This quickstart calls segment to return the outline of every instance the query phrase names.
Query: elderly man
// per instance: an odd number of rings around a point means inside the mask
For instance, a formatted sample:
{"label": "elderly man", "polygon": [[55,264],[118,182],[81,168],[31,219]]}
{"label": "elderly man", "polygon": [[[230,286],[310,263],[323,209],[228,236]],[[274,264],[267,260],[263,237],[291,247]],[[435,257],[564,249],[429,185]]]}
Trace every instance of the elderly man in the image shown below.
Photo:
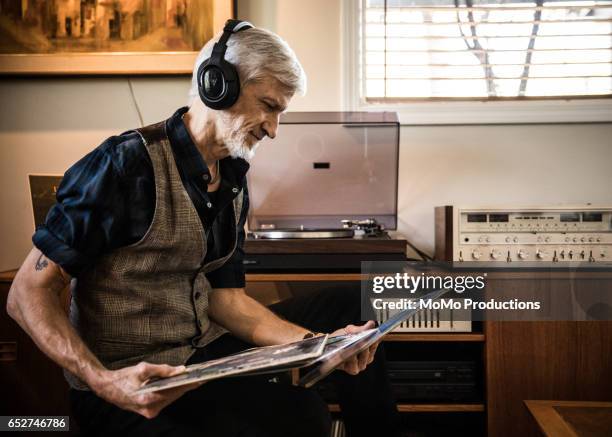
{"label": "elderly man", "polygon": [[[266,308],[244,293],[243,247],[248,198],[245,174],[258,142],[266,136],[275,138],[281,114],[294,94],[305,91],[305,75],[291,48],[275,34],[236,20],[229,20],[219,41],[206,44],[196,61],[189,108],[182,108],[166,121],[111,137],[67,171],[45,225],[35,231],[34,246],[16,277],[8,299],[8,311],[47,355],[64,368],[70,386],[74,416],[88,434],[132,433],[136,435],[219,436],[323,436],[329,434],[330,418],[325,402],[313,391],[265,377],[232,378],[136,396],[133,391],[151,378],[172,376],[183,371],[184,365],[228,355],[255,345],[279,344],[307,338],[316,332],[353,333],[372,327],[372,322],[358,327],[359,306],[354,293],[320,293],[300,299],[292,299]],[[381,352],[374,347],[345,363],[341,371],[331,375],[338,389],[343,414],[350,435],[393,435],[398,413],[392,401]],[[57,294],[73,280],[70,320],[64,314]]]}

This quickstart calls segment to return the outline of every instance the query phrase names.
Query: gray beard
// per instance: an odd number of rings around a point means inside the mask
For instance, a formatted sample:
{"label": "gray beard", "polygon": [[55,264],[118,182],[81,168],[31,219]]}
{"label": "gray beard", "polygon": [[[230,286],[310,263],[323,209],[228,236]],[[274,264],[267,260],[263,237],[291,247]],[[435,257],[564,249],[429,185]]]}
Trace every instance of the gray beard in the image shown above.
{"label": "gray beard", "polygon": [[244,139],[235,139],[233,138],[225,144],[230,153],[230,156],[234,158],[240,158],[244,159],[248,161],[252,159],[255,155],[255,151],[259,145],[259,143],[256,143],[250,148],[246,145]]}
{"label": "gray beard", "polygon": [[253,158],[255,154],[255,150],[259,144],[257,143],[250,148],[246,145],[246,139],[249,134],[236,135],[242,125],[242,118],[237,118],[233,119],[222,115],[217,121],[217,128],[219,132],[229,131],[233,133],[223,142],[225,146],[229,151],[231,158],[241,158],[247,160],[247,161]]}

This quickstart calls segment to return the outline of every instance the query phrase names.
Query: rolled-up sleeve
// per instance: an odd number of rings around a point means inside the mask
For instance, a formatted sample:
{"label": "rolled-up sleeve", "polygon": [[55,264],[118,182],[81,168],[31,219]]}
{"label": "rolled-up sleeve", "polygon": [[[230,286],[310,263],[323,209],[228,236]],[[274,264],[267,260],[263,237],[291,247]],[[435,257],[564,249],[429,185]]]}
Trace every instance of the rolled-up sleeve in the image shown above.
{"label": "rolled-up sleeve", "polygon": [[58,188],[55,204],[48,213],[44,224],[37,228],[32,238],[33,244],[49,258],[59,265],[72,276],[76,276],[93,263],[102,254],[110,250],[116,241],[114,237],[122,232],[122,224],[125,201],[122,197],[121,178],[106,147],[99,147],[74,164],[65,174]]}
{"label": "rolled-up sleeve", "polygon": [[45,225],[41,225],[36,231],[32,239],[34,246],[38,248],[44,255],[59,265],[71,276],[75,277],[88,266],[92,262],[89,258],[75,249],[71,248],[67,243],[56,236],[51,228]]}

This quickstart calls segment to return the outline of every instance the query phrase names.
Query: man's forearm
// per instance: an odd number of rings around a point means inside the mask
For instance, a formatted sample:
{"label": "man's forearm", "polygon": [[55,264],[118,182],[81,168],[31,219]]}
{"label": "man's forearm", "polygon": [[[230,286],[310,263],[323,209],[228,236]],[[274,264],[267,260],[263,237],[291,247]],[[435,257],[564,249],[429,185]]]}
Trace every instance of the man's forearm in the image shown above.
{"label": "man's forearm", "polygon": [[9,294],[7,306],[8,312],[29,335],[41,350],[60,366],[72,372],[91,386],[97,383],[106,369],[87,347],[71,325],[62,307],[59,295],[61,291],[67,284],[67,280],[58,272],[51,271],[59,268],[37,251],[33,250],[18,273],[14,281]]}
{"label": "man's forearm", "polygon": [[209,298],[209,315],[214,321],[227,329],[242,340],[261,346],[279,344],[300,340],[310,331],[283,319],[279,317],[259,302],[247,295],[243,289],[214,289]]}

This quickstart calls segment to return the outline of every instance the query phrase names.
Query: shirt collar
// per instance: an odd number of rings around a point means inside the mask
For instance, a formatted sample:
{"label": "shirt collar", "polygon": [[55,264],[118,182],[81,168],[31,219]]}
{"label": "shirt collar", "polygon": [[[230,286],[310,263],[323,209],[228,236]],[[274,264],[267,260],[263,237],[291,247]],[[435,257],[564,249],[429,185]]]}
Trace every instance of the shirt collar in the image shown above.
{"label": "shirt collar", "polygon": [[[186,179],[202,178],[206,174],[210,177],[210,173],[206,164],[201,154],[197,148],[188,132],[182,117],[189,107],[181,107],[167,121],[167,132],[178,169],[182,176]],[[243,159],[227,157],[220,161],[220,166],[223,178],[231,184],[235,186],[241,186],[244,178],[250,166],[248,162]]]}

